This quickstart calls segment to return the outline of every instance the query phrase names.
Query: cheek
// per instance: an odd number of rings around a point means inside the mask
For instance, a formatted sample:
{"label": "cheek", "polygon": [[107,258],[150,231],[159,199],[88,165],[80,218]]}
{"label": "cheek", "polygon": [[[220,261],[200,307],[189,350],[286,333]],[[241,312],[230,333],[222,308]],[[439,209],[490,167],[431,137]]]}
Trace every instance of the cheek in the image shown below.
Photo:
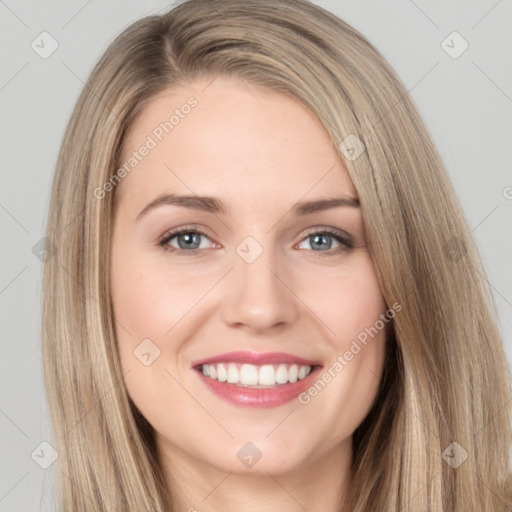
{"label": "cheek", "polygon": [[[190,398],[176,382],[173,377],[181,382],[183,376],[176,371],[181,343],[179,337],[194,306],[211,285],[182,271],[166,269],[140,252],[124,250],[113,253],[113,265],[111,275],[111,290],[116,326],[118,348],[122,370],[125,375],[125,385],[129,395],[143,415],[154,425],[161,422],[171,428],[178,428],[171,417],[167,417],[161,410],[171,411],[181,407],[185,408],[190,405]],[[190,333],[182,337],[187,339]],[[170,343],[171,339],[178,343]]]}
{"label": "cheek", "polygon": [[361,252],[350,259],[348,263],[335,270],[331,269],[321,275],[303,275],[302,280],[300,295],[326,329],[326,333],[333,347],[343,352],[347,349],[347,342],[356,337],[367,328],[374,325],[382,313],[386,312],[386,307],[370,256],[365,252]]}
{"label": "cheek", "polygon": [[[386,317],[386,307],[370,257],[365,253],[351,261],[350,267],[331,274],[329,279],[322,280],[322,293],[318,293],[318,282],[315,293],[310,292],[305,299],[314,311],[318,311],[320,320],[326,327],[326,333],[330,346],[330,358],[311,387],[298,400],[305,408],[306,414],[315,416],[333,432],[338,433],[332,438],[334,442],[351,435],[367,414],[375,398],[381,378],[385,356],[386,337],[390,327],[390,317]],[[311,289],[312,282],[303,290]]]}
{"label": "cheek", "polygon": [[[171,410],[178,407],[190,405],[190,398],[177,383],[187,378],[188,367],[183,361],[182,349],[194,335],[202,318],[209,316],[211,309],[205,309],[206,301],[200,301],[219,279],[217,273],[203,269],[192,272],[179,264],[171,268],[165,257],[157,258],[129,248],[113,253],[113,269],[111,275],[111,292],[115,318],[118,349],[122,370],[126,376],[125,383],[128,393],[139,409],[150,422],[163,420],[162,407]],[[174,422],[167,417],[165,423],[170,425]]]}
{"label": "cheek", "polygon": [[[171,270],[168,265],[163,265],[151,258],[139,253],[133,257],[127,256],[115,258],[117,265],[112,272],[112,298],[115,316],[119,324],[117,329],[120,336],[120,341],[131,337],[133,342],[140,338],[149,338],[163,342],[164,339],[175,326],[192,311],[200,299],[208,290],[215,281],[214,276],[202,275],[198,272],[192,274],[183,270],[178,266]],[[122,329],[120,325],[125,326],[126,330]],[[126,331],[133,335],[127,335]]]}

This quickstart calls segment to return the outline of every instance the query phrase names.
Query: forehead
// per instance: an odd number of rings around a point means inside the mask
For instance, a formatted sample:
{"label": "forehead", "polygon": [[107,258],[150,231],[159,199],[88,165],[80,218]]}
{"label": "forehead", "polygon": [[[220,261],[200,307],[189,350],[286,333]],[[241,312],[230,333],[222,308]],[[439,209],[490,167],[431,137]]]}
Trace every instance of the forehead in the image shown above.
{"label": "forehead", "polygon": [[243,198],[265,199],[269,205],[275,200],[295,202],[308,195],[332,195],[338,193],[356,196],[352,183],[341,159],[327,132],[314,114],[297,100],[286,95],[267,90],[258,89],[243,82],[231,79],[217,78],[212,80],[197,81],[186,87],[166,91],[149,102],[131,127],[124,143],[121,165],[127,164],[130,171],[121,183],[122,195],[134,200],[148,200],[163,192],[194,193],[226,197]]}

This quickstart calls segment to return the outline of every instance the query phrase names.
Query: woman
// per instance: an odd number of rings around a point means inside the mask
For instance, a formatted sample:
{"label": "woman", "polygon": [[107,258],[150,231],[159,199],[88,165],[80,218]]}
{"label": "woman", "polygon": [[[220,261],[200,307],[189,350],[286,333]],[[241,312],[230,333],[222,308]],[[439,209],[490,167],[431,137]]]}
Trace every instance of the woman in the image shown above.
{"label": "woman", "polygon": [[46,385],[59,455],[61,510],[351,510],[427,511],[511,510],[507,453],[511,443],[508,371],[482,267],[441,161],[403,85],[376,50],[359,33],[333,15],[306,1],[187,0],[164,15],[139,20],[118,37],[96,66],[76,106],[64,140],[56,172],[47,231],[60,253],[45,266],[43,340]]}

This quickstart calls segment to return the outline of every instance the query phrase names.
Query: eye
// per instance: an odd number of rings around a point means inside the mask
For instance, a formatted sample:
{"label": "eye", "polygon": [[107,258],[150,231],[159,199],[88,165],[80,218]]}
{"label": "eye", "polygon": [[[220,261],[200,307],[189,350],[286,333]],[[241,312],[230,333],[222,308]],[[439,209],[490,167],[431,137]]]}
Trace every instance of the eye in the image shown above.
{"label": "eye", "polygon": [[[311,250],[315,252],[327,252],[330,254],[336,254],[340,252],[352,249],[354,245],[348,236],[343,235],[337,231],[333,231],[328,229],[325,229],[320,231],[316,231],[308,234],[298,246],[299,249],[304,249]],[[306,247],[301,246],[306,242]]]}
{"label": "eye", "polygon": [[184,253],[194,254],[201,249],[205,249],[210,247],[209,241],[211,242],[207,234],[196,228],[184,227],[165,234],[159,243],[160,246],[166,250]]}

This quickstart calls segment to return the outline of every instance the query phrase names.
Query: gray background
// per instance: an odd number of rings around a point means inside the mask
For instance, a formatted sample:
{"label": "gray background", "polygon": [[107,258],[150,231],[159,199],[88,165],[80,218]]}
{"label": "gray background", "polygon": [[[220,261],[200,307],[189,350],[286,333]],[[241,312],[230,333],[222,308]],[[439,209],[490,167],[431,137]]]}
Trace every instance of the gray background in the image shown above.
{"label": "gray background", "polygon": [[[32,252],[43,235],[51,181],[58,150],[69,115],[89,72],[114,36],[139,17],[165,10],[171,3],[167,1],[99,0],[43,1],[0,0],[0,71],[1,147],[0,226],[2,237],[0,272],[1,349],[0,366],[0,511],[52,510],[52,492],[55,464],[46,470],[40,467],[48,456],[48,447],[37,448],[44,441],[51,441],[43,397],[39,329],[41,260]],[[332,11],[361,31],[383,54],[399,74],[419,108],[446,164],[486,266],[498,309],[508,360],[512,362],[512,277],[510,271],[512,256],[512,29],[512,2],[508,0],[414,0],[329,0],[323,0],[316,3]],[[456,59],[448,55],[440,44],[455,30],[469,43],[469,48]],[[45,30],[58,44],[57,50],[45,60],[31,47],[33,41],[48,50],[51,40],[40,35]],[[452,47],[452,53],[462,48],[462,42],[453,37],[444,44]]]}

